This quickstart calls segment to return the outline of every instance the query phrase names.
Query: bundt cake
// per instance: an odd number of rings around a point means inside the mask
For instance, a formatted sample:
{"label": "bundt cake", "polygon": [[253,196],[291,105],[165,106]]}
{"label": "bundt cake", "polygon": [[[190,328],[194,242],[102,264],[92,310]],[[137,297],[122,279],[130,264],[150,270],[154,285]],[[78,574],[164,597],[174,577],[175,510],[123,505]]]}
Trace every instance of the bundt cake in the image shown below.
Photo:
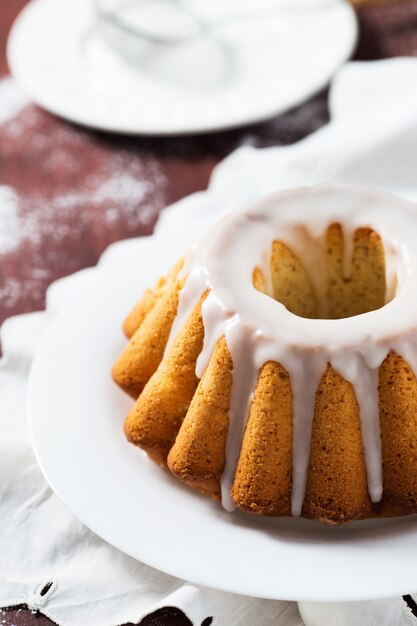
{"label": "bundt cake", "polygon": [[136,401],[125,422],[126,437],[185,483],[220,500],[228,511],[234,508],[263,515],[302,516],[333,525],[370,517],[402,515],[417,511],[417,321],[417,206],[379,192],[336,185],[305,188],[277,193],[248,208],[227,214],[153,290],[148,290],[124,322],[124,330],[130,340],[112,368],[113,378]]}

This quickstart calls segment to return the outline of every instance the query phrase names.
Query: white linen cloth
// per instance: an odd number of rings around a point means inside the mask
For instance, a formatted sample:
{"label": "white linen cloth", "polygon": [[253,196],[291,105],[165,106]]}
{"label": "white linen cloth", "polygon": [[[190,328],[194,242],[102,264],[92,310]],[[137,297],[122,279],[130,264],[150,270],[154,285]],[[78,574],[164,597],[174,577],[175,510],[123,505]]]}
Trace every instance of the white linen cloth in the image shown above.
{"label": "white linen cloth", "polygon": [[[247,598],[197,587],[158,572],[129,558],[103,542],[83,526],[51,491],[43,478],[32,453],[26,423],[25,395],[30,365],[37,346],[57,313],[90,281],[94,281],[101,268],[128,254],[136,240],[113,244],[103,256],[98,268],[84,271],[57,282],[48,290],[47,311],[12,318],[3,324],[1,335],[5,355],[0,364],[0,608],[25,603],[34,610],[40,611],[62,626],[116,626],[125,622],[138,622],[144,616],[164,606],[176,606],[184,612],[195,626],[199,626],[208,617],[213,617],[213,625],[232,626],[405,626],[417,622],[407,604],[400,598],[381,601],[333,604],[295,603]],[[311,136],[292,146],[259,150],[249,147],[239,149],[216,168],[208,191],[190,196],[164,212],[156,232],[198,225],[202,231],[223,212],[280,188],[320,182],[336,181],[377,186],[409,198],[417,199],[417,88],[417,59],[400,59],[370,63],[353,63],[344,67],[333,81],[330,96],[331,123]]]}

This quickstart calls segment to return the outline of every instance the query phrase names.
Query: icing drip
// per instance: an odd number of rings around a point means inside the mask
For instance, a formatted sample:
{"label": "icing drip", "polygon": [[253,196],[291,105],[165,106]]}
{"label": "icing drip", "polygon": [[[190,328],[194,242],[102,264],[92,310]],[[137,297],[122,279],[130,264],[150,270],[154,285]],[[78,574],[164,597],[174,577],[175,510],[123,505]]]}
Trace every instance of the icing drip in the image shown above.
{"label": "icing drip", "polygon": [[346,361],[341,354],[332,358],[330,362],[333,368],[353,385],[359,408],[367,474],[367,479],[369,495],[372,502],[377,502],[381,500],[383,488],[382,465],[382,459],[379,416],[378,387],[378,369],[388,352],[385,348],[382,352],[368,356],[374,357],[374,361],[367,364],[363,355],[352,355]]}
{"label": "icing drip", "polygon": [[246,327],[242,330],[238,318],[230,327],[226,337],[227,343],[233,359],[233,380],[229,414],[229,432],[226,449],[226,460],[222,478],[222,503],[225,509],[229,511],[235,509],[230,494],[241,445],[244,433],[253,392],[256,384],[258,370],[253,360],[253,350],[256,339],[251,329]]}
{"label": "icing drip", "polygon": [[[189,254],[183,271],[186,278],[171,336],[176,334],[203,293],[210,291],[202,306],[204,329],[204,346],[197,362],[196,373],[200,378],[207,366],[217,341],[224,335],[233,360],[233,378],[226,462],[222,478],[222,500],[226,509],[232,508],[230,490],[259,369],[269,360],[279,362],[290,374],[293,398],[293,454],[292,515],[300,515],[305,497],[316,390],[328,363],[353,385],[359,409],[369,492],[372,502],[381,500],[383,483],[378,401],[378,368],[391,350],[402,355],[417,372],[417,251],[415,244],[417,233],[417,206],[378,192],[341,186],[318,186],[284,192],[269,197],[246,210],[236,211],[227,216]],[[334,223],[341,224],[344,236],[344,276],[350,276],[355,229],[368,226],[380,235],[384,243],[386,272],[386,306],[348,319],[305,319],[292,314],[280,303],[253,287],[253,271],[256,266],[262,270],[267,281],[267,293],[272,293],[269,265],[271,244],[274,239],[284,242],[302,260],[320,303],[322,318],[326,313],[326,290],[324,244],[327,228]]]}
{"label": "icing drip", "polygon": [[293,516],[300,516],[306,490],[311,438],[313,423],[316,390],[326,366],[326,358],[319,354],[315,354],[303,361],[299,357],[285,359],[285,366],[290,375],[293,398],[293,467],[291,512]]}

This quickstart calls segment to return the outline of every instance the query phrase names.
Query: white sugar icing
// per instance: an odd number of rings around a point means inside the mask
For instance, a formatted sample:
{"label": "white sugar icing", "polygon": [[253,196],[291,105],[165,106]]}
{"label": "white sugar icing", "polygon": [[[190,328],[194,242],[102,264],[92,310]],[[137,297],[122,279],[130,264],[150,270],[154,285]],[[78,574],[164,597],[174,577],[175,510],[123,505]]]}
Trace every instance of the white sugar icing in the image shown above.
{"label": "white sugar icing", "polygon": [[[259,370],[266,361],[277,361],[289,372],[293,398],[293,444],[292,515],[300,515],[305,496],[316,390],[328,363],[353,385],[359,406],[369,494],[374,503],[382,498],[383,483],[378,401],[378,368],[391,350],[398,353],[417,371],[417,206],[380,192],[337,185],[322,186],[279,192],[247,208],[229,214],[216,225],[210,234],[196,245],[187,258],[184,271],[187,276],[180,298],[179,308],[171,336],[181,327],[202,295],[210,290],[202,306],[204,329],[204,344],[196,366],[196,374],[201,377],[209,361],[217,341],[224,335],[234,364],[225,469],[222,476],[222,501],[225,509],[233,509],[230,493],[250,405]],[[382,308],[349,318],[337,319],[306,319],[293,314],[280,303],[253,287],[253,269],[260,267],[269,281],[271,243],[275,238],[288,245],[303,262],[321,304],[321,316],[326,316],[324,238],[329,225],[340,223],[344,234],[344,273],[349,276],[355,229],[362,227],[370,227],[382,237],[386,261],[386,304]]]}

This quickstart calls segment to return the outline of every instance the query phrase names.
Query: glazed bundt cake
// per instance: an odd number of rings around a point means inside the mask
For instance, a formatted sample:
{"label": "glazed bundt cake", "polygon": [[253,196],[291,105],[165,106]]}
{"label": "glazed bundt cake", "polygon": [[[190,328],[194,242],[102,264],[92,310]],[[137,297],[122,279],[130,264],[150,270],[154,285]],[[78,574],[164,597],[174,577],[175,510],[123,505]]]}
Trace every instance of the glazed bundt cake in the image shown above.
{"label": "glazed bundt cake", "polygon": [[417,322],[417,206],[385,194],[340,186],[321,186],[278,193],[244,210],[231,212],[152,290],[148,290],[125,321],[124,330],[130,340],[113,367],[113,379],[137,400],[125,421],[125,436],[182,481],[220,500],[228,511],[234,508],[264,515],[302,516],[335,525],[362,518],[409,514],[417,511]]}

